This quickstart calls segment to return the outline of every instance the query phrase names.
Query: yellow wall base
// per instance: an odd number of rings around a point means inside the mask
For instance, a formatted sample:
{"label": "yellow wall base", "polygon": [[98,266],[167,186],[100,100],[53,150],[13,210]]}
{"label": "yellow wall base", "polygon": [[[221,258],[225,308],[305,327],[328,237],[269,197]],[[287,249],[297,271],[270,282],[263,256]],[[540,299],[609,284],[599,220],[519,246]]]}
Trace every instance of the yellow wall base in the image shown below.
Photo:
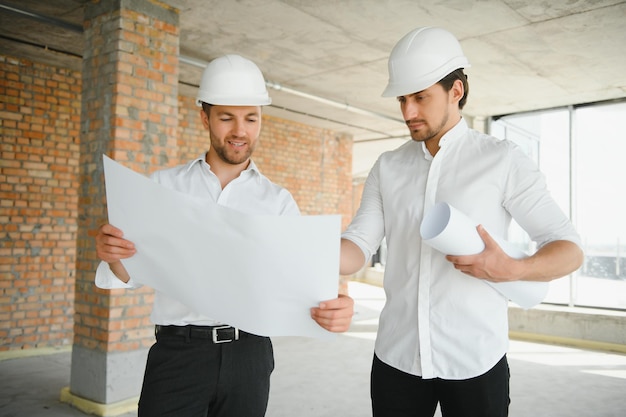
{"label": "yellow wall base", "polygon": [[35,348],[5,351],[0,353],[0,361],[12,359],[16,359],[25,358],[44,355],[60,353],[71,352],[72,345],[64,345],[66,346],[55,347]]}
{"label": "yellow wall base", "polygon": [[626,354],[626,345],[596,341],[571,338],[563,337],[541,334],[510,331],[508,336],[512,339],[516,340],[552,344],[574,347],[576,348],[619,353]]}
{"label": "yellow wall base", "polygon": [[67,403],[85,413],[93,415],[106,417],[115,416],[134,411],[137,409],[138,397],[131,398],[120,402],[109,404],[103,404],[91,401],[77,396],[71,393],[69,387],[64,387],[61,391],[60,402]]}

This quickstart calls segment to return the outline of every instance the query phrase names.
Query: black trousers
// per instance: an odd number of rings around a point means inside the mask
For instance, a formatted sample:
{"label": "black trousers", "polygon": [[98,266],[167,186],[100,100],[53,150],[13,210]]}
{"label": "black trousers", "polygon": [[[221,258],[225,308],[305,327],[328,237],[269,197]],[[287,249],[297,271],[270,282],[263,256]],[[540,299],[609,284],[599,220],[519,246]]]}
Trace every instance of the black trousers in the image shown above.
{"label": "black trousers", "polygon": [[488,372],[480,376],[465,380],[423,379],[419,377],[402,372],[384,363],[374,356],[371,375],[371,392],[373,417],[432,417],[439,402],[443,417],[508,417],[509,395],[509,379],[510,375],[506,355]]}
{"label": "black trousers", "polygon": [[[265,415],[268,402],[271,372],[275,369],[272,345],[270,339],[240,332],[239,340],[223,343],[213,343],[209,328],[206,337],[201,330],[206,329],[191,326],[181,327],[167,326],[166,331],[157,332],[156,342],[149,351],[138,411],[138,417],[261,417]],[[179,330],[190,328],[195,331],[184,334]],[[178,330],[177,334],[172,334],[174,330]]]}

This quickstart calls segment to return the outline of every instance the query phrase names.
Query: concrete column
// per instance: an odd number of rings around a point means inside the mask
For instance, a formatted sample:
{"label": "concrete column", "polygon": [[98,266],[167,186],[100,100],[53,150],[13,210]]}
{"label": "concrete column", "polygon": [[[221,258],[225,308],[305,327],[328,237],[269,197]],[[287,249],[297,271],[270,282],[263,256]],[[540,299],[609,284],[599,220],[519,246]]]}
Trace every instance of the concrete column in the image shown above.
{"label": "concrete column", "polygon": [[125,404],[135,407],[140,390],[147,350],[154,340],[153,328],[149,319],[153,292],[147,288],[135,290],[100,290],[94,286],[94,275],[98,262],[95,252],[95,230],[106,221],[106,198],[103,178],[102,155],[107,155],[136,171],[147,174],[154,170],[179,163],[177,156],[179,21],[178,11],[151,0],[108,0],[86,3],[84,26],[85,30],[85,46],[83,58],[83,87],[81,117],[81,144],[75,301],[75,320],[70,387],[62,392],[62,400],[96,415],[112,415],[111,408]]}

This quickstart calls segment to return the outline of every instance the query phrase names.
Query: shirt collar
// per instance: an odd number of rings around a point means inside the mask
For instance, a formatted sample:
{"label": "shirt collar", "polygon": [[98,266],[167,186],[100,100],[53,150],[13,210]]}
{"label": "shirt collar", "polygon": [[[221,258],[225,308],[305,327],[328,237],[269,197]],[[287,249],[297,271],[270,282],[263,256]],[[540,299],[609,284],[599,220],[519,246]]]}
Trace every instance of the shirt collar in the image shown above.
{"label": "shirt collar", "polygon": [[[206,161],[206,153],[204,153],[199,156],[193,160],[188,163],[187,167],[187,171],[190,171],[194,165],[199,164],[206,163],[210,170],[210,165]],[[260,179],[260,172],[253,160],[250,160],[248,167],[242,172],[249,172],[249,175],[255,175]]]}
{"label": "shirt collar", "polygon": [[250,163],[249,165],[244,172],[247,171],[248,171],[252,174],[254,174],[260,181],[260,172],[258,168],[252,159],[250,159]]}
{"label": "shirt collar", "polygon": [[[451,143],[453,143],[458,139],[467,133],[469,129],[467,124],[464,118],[461,118],[459,122],[441,137],[439,144],[439,148],[443,148]],[[427,160],[432,160],[433,158],[426,146],[425,142],[423,140],[421,143],[424,154]]]}
{"label": "shirt collar", "polygon": [[207,153],[204,153],[188,163],[187,166],[187,171],[190,171],[195,164],[200,163],[205,162],[206,154]]}
{"label": "shirt collar", "polygon": [[464,118],[461,118],[459,122],[452,128],[441,137],[439,145],[441,149],[449,144],[454,142],[467,133],[469,129],[467,124]]}

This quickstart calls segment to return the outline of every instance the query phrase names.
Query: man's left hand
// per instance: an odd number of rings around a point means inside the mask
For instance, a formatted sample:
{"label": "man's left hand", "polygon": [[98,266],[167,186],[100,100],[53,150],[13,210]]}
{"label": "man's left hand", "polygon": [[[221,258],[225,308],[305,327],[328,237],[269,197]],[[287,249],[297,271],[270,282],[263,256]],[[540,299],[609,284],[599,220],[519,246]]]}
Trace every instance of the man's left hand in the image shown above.
{"label": "man's left hand", "polygon": [[482,225],[478,225],[477,230],[485,245],[485,249],[480,254],[459,256],[447,255],[446,259],[452,263],[457,270],[477,278],[488,280],[494,282],[501,282],[518,280],[516,272],[518,269],[519,261],[507,255],[493,238],[489,234]]}
{"label": "man's left hand", "polygon": [[340,294],[337,298],[321,302],[318,307],[311,308],[311,317],[322,327],[332,332],[344,332],[349,329],[354,311],[354,300],[350,297],[346,295]]}

